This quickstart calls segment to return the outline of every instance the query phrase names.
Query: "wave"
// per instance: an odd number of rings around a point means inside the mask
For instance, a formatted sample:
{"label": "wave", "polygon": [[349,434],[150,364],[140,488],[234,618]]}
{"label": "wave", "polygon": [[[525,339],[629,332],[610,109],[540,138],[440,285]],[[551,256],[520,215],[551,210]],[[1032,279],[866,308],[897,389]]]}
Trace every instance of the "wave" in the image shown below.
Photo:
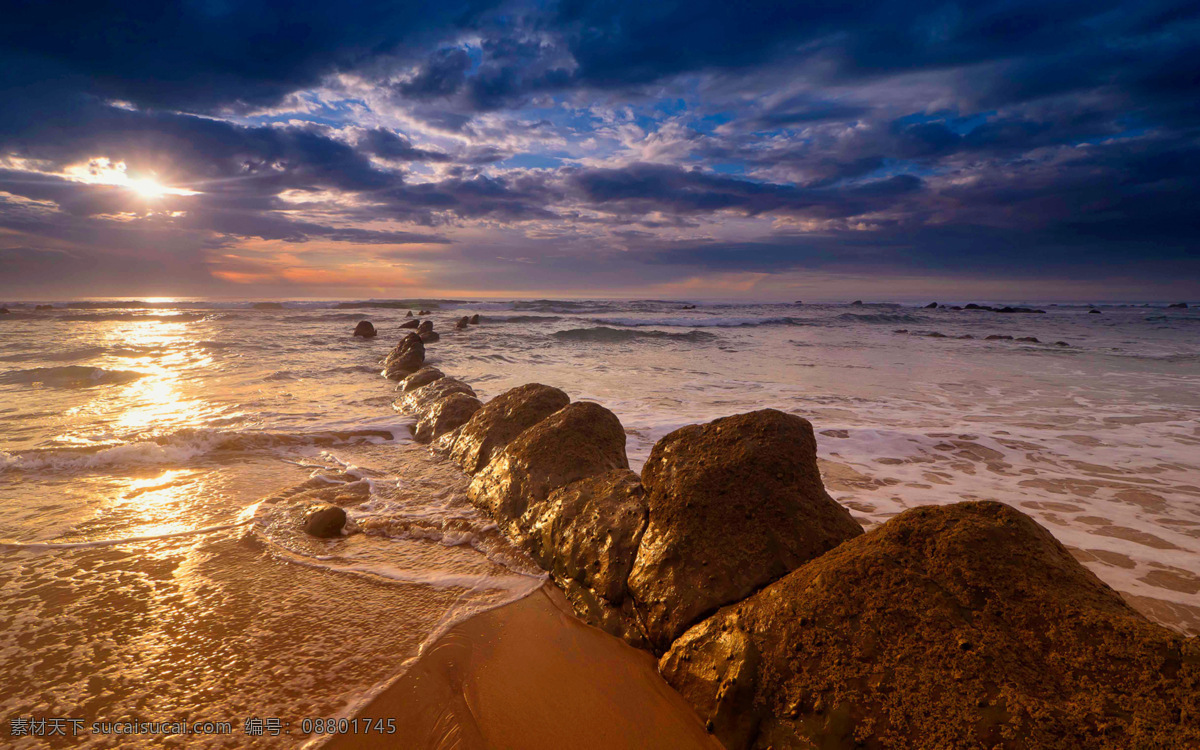
{"label": "wave", "polygon": [[0,384],[29,385],[39,384],[46,387],[67,388],[77,388],[128,383],[145,376],[145,373],[119,370],[106,370],[102,368],[74,365],[55,367],[44,367],[0,373]]}
{"label": "wave", "polygon": [[561,316],[553,315],[529,315],[501,316],[487,315],[481,317],[485,322],[520,323],[551,322],[564,320]]}
{"label": "wave", "polygon": [[837,319],[853,322],[866,323],[911,323],[920,322],[920,318],[910,313],[868,313],[864,314],[850,313],[842,313],[837,316]]}
{"label": "wave", "polygon": [[146,440],[81,447],[38,449],[13,453],[0,452],[0,473],[6,470],[27,471],[82,471],[120,466],[171,464],[182,463],[215,453],[273,449],[283,447],[330,447],[359,442],[393,440],[395,433],[390,430],[365,429],[353,430],[330,430],[305,433],[276,433],[261,431],[244,431],[224,432],[219,430],[187,428],[170,434]]}
{"label": "wave", "polygon": [[157,314],[149,314],[138,312],[115,312],[110,313],[70,314],[57,317],[56,320],[76,322],[113,322],[117,321],[148,322],[192,322],[204,319],[208,315],[195,313]]}
{"label": "wave", "polygon": [[667,340],[697,343],[711,341],[718,338],[716,334],[703,331],[693,331],[685,333],[678,333],[659,331],[623,330],[605,327],[596,327],[564,330],[552,333],[552,337],[564,340],[600,343],[623,343],[638,340]]}
{"label": "wave", "polygon": [[517,311],[547,312],[556,313],[576,313],[601,312],[613,309],[614,305],[587,301],[553,300],[541,299],[535,300],[516,301],[512,305],[512,310]]}
{"label": "wave", "polygon": [[51,361],[56,362],[88,359],[101,356],[132,358],[161,353],[163,347],[111,347],[97,346],[63,351],[41,352],[28,352],[0,357],[0,361],[16,362],[33,361]]}
{"label": "wave", "polygon": [[701,317],[626,318],[620,317],[587,318],[588,321],[605,325],[636,327],[656,326],[661,327],[689,327],[693,328],[714,327],[743,327],[785,325],[803,326],[808,325],[817,325],[816,321],[792,317],[773,317],[769,318],[705,316]]}

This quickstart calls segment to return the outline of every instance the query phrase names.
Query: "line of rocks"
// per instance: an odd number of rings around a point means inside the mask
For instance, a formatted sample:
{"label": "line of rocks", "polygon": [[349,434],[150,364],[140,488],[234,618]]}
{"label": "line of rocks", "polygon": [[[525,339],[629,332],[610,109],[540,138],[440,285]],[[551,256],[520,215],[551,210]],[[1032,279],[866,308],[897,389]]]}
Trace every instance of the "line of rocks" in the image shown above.
{"label": "line of rocks", "polygon": [[[900,335],[904,334],[923,337],[965,340],[971,340],[978,339],[986,341],[1012,341],[1024,343],[1049,344],[1033,336],[1020,337],[1004,334],[992,334],[982,337],[977,337],[971,334],[966,334],[955,336],[950,336],[938,331],[911,331],[907,329],[895,329],[892,333]],[[1052,345],[1060,347],[1069,347],[1070,343],[1063,341],[1055,341]]]}
{"label": "line of rocks", "polygon": [[[973,502],[909,510],[866,534],[820,482],[813,426],[803,418],[767,408],[682,428],[657,441],[640,476],[629,469],[625,432],[616,415],[594,402],[574,402],[560,389],[531,382],[482,403],[468,384],[419,363],[398,385],[397,410],[418,416],[413,432],[472,476],[467,496],[552,576],[582,619],[660,657],[659,669],[728,748],[907,747],[1193,747],[1200,743],[1200,646],[1146,620],[1071,556],[1057,540],[1028,516],[1000,502]],[[410,333],[390,355],[392,373],[414,365],[419,338]]]}

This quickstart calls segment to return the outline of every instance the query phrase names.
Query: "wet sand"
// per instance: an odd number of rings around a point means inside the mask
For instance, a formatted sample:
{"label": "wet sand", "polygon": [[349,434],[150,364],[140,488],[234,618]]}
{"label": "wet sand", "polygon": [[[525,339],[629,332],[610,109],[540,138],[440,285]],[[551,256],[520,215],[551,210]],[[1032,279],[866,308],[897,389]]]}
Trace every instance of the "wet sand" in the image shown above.
{"label": "wet sand", "polygon": [[530,750],[570,748],[584,750],[722,748],[707,732],[692,709],[658,674],[653,657],[577,620],[560,592],[549,583],[526,598],[476,616],[450,629],[399,679],[357,713],[361,717],[394,717],[398,732],[382,742],[379,735],[339,736],[322,747],[327,750],[400,746],[417,749],[431,748],[520,748]]}

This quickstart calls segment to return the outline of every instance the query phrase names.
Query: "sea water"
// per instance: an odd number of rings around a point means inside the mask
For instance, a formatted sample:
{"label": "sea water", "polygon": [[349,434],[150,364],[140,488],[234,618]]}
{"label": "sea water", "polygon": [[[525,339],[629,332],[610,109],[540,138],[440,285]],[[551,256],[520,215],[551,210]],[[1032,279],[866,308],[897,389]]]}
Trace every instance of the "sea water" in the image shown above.
{"label": "sea water", "polygon": [[[627,430],[630,461],[638,470],[657,439],[683,425],[769,406],[812,421],[827,489],[868,529],[913,506],[984,498],[1010,503],[1046,525],[1088,567],[1150,617],[1185,633],[1200,631],[1200,312],[1156,305],[1044,306],[1045,314],[1014,314],[890,305],[766,305],[567,300],[384,303],[284,302],[282,309],[256,309],[250,302],[156,301],[54,302],[51,311],[13,305],[0,319],[0,685],[0,717],[71,717],[94,721],[227,721],[237,726],[234,736],[58,737],[59,746],[245,746],[244,720],[274,717],[299,744],[304,719],[347,715],[451,622],[532,592],[543,575],[465,500],[466,477],[409,439],[410,419],[393,411],[394,385],[380,377],[379,361],[402,335],[406,311],[425,306],[443,338],[427,347],[427,362],[471,384],[484,400],[525,382],[544,382],[614,410]],[[356,487],[366,499],[348,508],[354,526],[368,532],[329,542],[304,536],[277,495],[300,484]],[[353,339],[349,332],[365,318],[381,332],[374,340]],[[482,324],[457,332],[452,322],[477,312]],[[14,738],[19,747],[44,740]]]}

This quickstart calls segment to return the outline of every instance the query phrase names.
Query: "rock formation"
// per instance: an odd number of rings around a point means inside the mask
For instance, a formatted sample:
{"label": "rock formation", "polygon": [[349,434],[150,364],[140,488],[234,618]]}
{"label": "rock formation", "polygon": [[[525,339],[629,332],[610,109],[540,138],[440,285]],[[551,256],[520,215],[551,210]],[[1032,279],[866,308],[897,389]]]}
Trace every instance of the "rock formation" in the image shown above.
{"label": "rock formation", "polygon": [[403,392],[409,392],[421,387],[441,378],[445,377],[441,370],[430,366],[426,366],[403,379],[396,388]]}
{"label": "rock formation", "polygon": [[400,327],[406,329],[418,329],[421,321],[414,319],[412,320],[406,320],[404,323],[400,324]]}
{"label": "rock formation", "polygon": [[372,322],[364,320],[359,322],[356,326],[353,333],[353,337],[370,338],[374,338],[377,334]]}
{"label": "rock formation", "polygon": [[470,316],[469,321],[470,324],[478,324],[480,321],[480,315],[477,313]]}
{"label": "rock formation", "polygon": [[455,393],[468,395],[472,397],[476,396],[474,390],[464,382],[450,377],[443,377],[408,392],[393,404],[396,409],[409,413],[420,414],[437,402]]}
{"label": "rock formation", "polygon": [[925,306],[926,309],[937,309],[939,305],[938,304],[937,302],[932,302]]}
{"label": "rock formation", "polygon": [[1168,308],[1175,309],[1188,309],[1188,304],[1184,302],[1177,303],[1168,304]]}
{"label": "rock formation", "polygon": [[529,511],[533,517],[539,516],[550,493],[575,481],[611,470],[628,468],[625,446],[626,436],[617,417],[600,405],[592,402],[577,402],[568,405],[524,431],[514,439],[475,476],[468,489],[468,496],[474,504],[490,512],[504,530],[517,539],[524,537],[521,519]]}
{"label": "rock formation", "polygon": [[465,423],[482,407],[482,403],[473,396],[463,392],[452,392],[435,401],[422,411],[420,418],[413,428],[413,437],[419,442],[428,443],[457,428]]}
{"label": "rock formation", "polygon": [[434,326],[432,320],[424,320],[419,322],[417,329],[418,334],[433,331]]}
{"label": "rock formation", "polygon": [[469,317],[464,316],[458,320],[455,327],[460,330],[467,328],[469,321]]}
{"label": "rock formation", "polygon": [[323,538],[331,538],[340,536],[347,519],[347,515],[344,509],[335,505],[322,503],[315,505],[305,513],[304,530],[310,535]]}
{"label": "rock formation", "polygon": [[390,379],[397,380],[418,370],[424,362],[425,353],[424,344],[416,333],[410,333],[404,337],[386,357],[383,364],[385,376]]}
{"label": "rock formation", "polygon": [[510,390],[491,400],[464,425],[451,449],[451,458],[469,474],[474,474],[482,469],[519,434],[566,406],[571,401],[566,393],[556,388],[535,383],[531,383]]}
{"label": "rock formation", "polygon": [[816,461],[816,443],[811,424],[803,418],[768,409],[716,420],[708,424],[687,426],[667,435],[654,446],[642,474],[650,517],[628,584],[652,644],[661,652],[690,625],[723,605],[738,600],[863,532],[847,511],[824,491]]}
{"label": "rock formation", "polygon": [[1184,748],[1200,746],[1200,646],[1144,619],[1070,555],[1052,535],[1023,513],[994,501],[911,509],[872,531],[843,544],[737,604],[725,608],[683,634],[660,661],[660,673],[691,702],[727,748],[1014,748]]}
{"label": "rock formation", "polygon": [[424,344],[440,342],[440,336],[436,331],[428,330],[430,331],[425,331],[418,334]]}

